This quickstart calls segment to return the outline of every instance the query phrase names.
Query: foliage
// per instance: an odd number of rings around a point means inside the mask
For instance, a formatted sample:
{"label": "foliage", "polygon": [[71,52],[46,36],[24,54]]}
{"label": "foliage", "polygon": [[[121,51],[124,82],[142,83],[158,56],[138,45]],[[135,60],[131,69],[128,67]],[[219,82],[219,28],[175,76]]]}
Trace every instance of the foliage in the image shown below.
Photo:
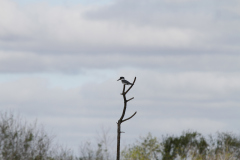
{"label": "foliage", "polygon": [[154,159],[158,160],[160,155],[160,144],[156,137],[151,137],[153,136],[149,133],[146,138],[141,138],[141,142],[136,142],[138,143],[131,146],[128,147],[130,148],[125,148],[122,152],[123,159],[130,160],[149,160]]}
{"label": "foliage", "polygon": [[53,138],[47,135],[43,128],[37,127],[36,122],[32,124],[28,124],[15,116],[13,113],[0,113],[0,160],[72,160],[74,159],[70,151],[66,149],[57,148],[52,147]]}
{"label": "foliage", "polygon": [[210,147],[207,159],[213,160],[217,159],[222,160],[236,160],[240,159],[240,138],[235,135],[231,133],[217,133],[216,137],[210,136]]}
{"label": "foliage", "polygon": [[179,137],[170,136],[163,138],[163,140],[161,144],[162,148],[162,160],[172,160],[177,158],[180,159],[186,159],[190,157],[193,159],[197,157],[199,156],[197,155],[202,155],[202,157],[205,157],[207,150],[208,145],[205,139],[201,134],[196,132],[192,132],[188,131],[189,132],[185,132]]}
{"label": "foliage", "polygon": [[[0,160],[110,160],[115,159],[114,154],[116,148],[112,146],[112,139],[109,135],[109,130],[102,129],[102,133],[100,134],[96,145],[92,145],[89,141],[80,146],[80,157],[75,157],[72,150],[53,143],[53,137],[46,134],[46,133],[42,127],[38,127],[36,122],[31,124],[24,122],[19,118],[10,113],[0,113]],[[188,131],[183,133],[179,136],[171,136],[167,135],[162,137],[162,139],[158,139],[149,133],[146,137],[142,137],[135,143],[126,147],[122,151],[122,160],[240,160],[240,138],[233,134],[224,132],[206,137],[197,132]]]}
{"label": "foliage", "polygon": [[163,136],[162,140],[158,140],[149,133],[145,138],[141,138],[141,142],[136,142],[138,143],[125,148],[122,152],[123,160],[183,160],[236,160],[240,159],[240,138],[230,133],[217,133],[217,135],[206,138],[199,133],[195,132],[188,131],[183,133],[179,136]]}

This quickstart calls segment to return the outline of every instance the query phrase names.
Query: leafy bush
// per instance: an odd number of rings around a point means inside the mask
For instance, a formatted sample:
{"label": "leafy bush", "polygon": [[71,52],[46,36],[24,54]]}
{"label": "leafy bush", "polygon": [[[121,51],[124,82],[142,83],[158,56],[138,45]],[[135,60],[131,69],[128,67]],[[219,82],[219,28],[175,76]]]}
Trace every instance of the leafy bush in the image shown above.
{"label": "leafy bush", "polygon": [[195,132],[187,131],[188,132],[183,132],[183,134],[179,136],[164,136],[161,141],[149,134],[145,138],[141,138],[141,141],[127,147],[122,151],[122,160],[191,160],[240,160],[240,138],[230,133],[218,133],[214,136],[210,136],[206,138],[199,133]]}
{"label": "leafy bush", "polygon": [[32,124],[27,123],[22,121],[19,117],[15,117],[13,113],[4,113],[0,112],[0,160],[74,160],[71,150],[67,149],[64,149],[60,146],[55,148],[56,144],[52,145],[53,140],[53,136],[48,136],[42,127],[38,127],[36,122]]}
{"label": "leafy bush", "polygon": [[137,141],[137,143],[125,148],[121,153],[124,160],[149,160],[153,159],[157,160],[160,158],[161,154],[161,149],[160,144],[156,137],[151,137],[153,136],[149,133],[146,137],[141,137],[140,140],[142,141]]}
{"label": "leafy bush", "polygon": [[[89,141],[80,146],[80,157],[75,157],[71,149],[65,148],[60,145],[53,143],[53,136],[49,136],[44,130],[43,127],[39,127],[36,122],[30,124],[23,121],[12,113],[4,113],[0,112],[0,160],[110,160],[115,159],[114,157],[115,147],[112,146],[113,139],[108,134],[110,130],[102,130],[96,145],[92,145]],[[140,140],[133,144],[126,147],[122,150],[122,160],[198,160],[240,160],[240,138],[232,133],[219,133],[205,137],[201,134],[197,132],[188,131],[179,136],[163,136],[160,140],[153,136],[149,133],[146,137],[141,137]]]}

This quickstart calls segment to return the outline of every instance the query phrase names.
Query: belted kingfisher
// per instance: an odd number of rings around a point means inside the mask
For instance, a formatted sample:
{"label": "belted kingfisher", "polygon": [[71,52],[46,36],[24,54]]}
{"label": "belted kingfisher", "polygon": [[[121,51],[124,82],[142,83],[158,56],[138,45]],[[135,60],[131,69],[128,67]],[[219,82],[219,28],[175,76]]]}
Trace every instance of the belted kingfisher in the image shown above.
{"label": "belted kingfisher", "polygon": [[120,77],[117,81],[121,80],[124,85],[132,85],[132,83],[131,83],[126,80],[125,79],[124,77]]}

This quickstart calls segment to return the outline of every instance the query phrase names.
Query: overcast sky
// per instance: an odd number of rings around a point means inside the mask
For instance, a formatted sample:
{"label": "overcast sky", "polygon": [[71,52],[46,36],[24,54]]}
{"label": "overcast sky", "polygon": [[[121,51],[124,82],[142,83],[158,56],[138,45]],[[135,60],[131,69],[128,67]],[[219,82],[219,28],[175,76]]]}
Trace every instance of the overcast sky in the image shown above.
{"label": "overcast sky", "polygon": [[160,138],[162,134],[178,134],[185,130],[191,129],[205,134],[214,133],[218,131],[228,131],[239,134],[240,108],[240,0],[96,0],[0,0],[0,111],[7,111],[11,110],[18,113],[28,120],[38,119],[39,123],[44,125],[47,130],[57,135],[57,140],[75,150],[82,141],[95,139],[96,131],[101,131],[101,126],[111,128],[110,135],[116,135],[116,121],[120,118],[123,105],[123,101],[121,96],[122,84],[117,80],[121,75],[131,82],[137,76],[136,84],[126,97],[135,97],[128,105],[126,117],[137,111],[135,118],[122,124],[122,129],[125,133],[122,137],[123,141],[136,139],[141,135],[145,135],[149,132]]}

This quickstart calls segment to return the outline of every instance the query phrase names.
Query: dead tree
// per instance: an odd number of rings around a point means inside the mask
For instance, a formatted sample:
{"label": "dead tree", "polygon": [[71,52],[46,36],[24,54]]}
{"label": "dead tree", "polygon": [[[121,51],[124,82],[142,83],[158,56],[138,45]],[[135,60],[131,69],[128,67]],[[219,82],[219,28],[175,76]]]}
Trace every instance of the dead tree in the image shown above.
{"label": "dead tree", "polygon": [[125,91],[125,85],[123,85],[123,90],[121,94],[123,96],[124,102],[124,106],[122,114],[120,118],[117,123],[117,127],[118,125],[117,130],[117,160],[120,160],[120,143],[121,133],[125,133],[121,131],[121,123],[122,123],[132,118],[137,112],[136,112],[131,116],[129,118],[123,119],[124,118],[127,106],[127,102],[128,102],[133,99],[135,98],[133,97],[127,100],[126,97],[126,95],[128,92],[133,86],[136,80],[136,77],[135,77],[133,82],[130,87],[129,87],[127,91]]}

